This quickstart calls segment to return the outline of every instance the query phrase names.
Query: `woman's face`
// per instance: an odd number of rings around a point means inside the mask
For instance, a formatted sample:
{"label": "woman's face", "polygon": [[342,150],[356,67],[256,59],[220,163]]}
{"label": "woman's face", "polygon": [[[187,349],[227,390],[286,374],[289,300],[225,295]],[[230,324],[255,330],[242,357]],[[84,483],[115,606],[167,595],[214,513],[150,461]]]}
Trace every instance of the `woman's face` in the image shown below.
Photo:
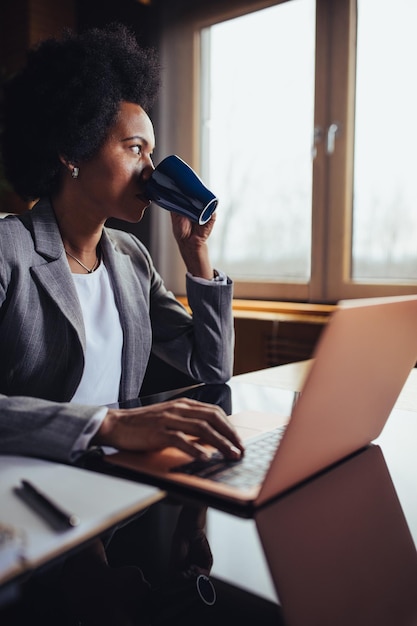
{"label": "woman's face", "polygon": [[117,118],[100,150],[93,158],[79,164],[80,169],[78,179],[74,180],[81,202],[87,202],[87,210],[101,218],[115,217],[130,222],[137,222],[142,218],[145,210],[150,203],[144,195],[144,187],[154,168],[151,157],[155,144],[153,126],[148,116],[140,106],[129,102],[121,102]]}

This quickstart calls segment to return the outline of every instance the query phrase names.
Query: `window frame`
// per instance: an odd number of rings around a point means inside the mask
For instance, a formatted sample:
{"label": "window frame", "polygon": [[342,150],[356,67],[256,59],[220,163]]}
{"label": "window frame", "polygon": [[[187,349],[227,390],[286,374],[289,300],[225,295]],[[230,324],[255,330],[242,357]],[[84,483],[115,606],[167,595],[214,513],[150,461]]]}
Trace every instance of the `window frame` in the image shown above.
{"label": "window frame", "polygon": [[[256,282],[234,281],[234,297],[261,300],[288,300],[304,302],[335,302],[340,299],[416,293],[417,281],[360,281],[351,279],[355,81],[356,57],[356,0],[316,0],[316,74],[314,112],[314,127],[317,131],[316,156],[313,163],[311,276],[309,282]],[[292,0],[252,0],[229,0],[221,3],[221,8],[215,2],[198,4],[181,15],[171,15],[162,29],[161,43],[162,77],[163,87],[156,114],[158,143],[157,157],[177,152],[198,171],[200,170],[200,30],[220,21]],[[152,249],[155,260],[169,287],[178,295],[185,293],[184,267],[170,232],[169,215],[154,211],[152,215]],[[340,127],[334,153],[328,156],[325,149],[327,128],[335,121]]]}

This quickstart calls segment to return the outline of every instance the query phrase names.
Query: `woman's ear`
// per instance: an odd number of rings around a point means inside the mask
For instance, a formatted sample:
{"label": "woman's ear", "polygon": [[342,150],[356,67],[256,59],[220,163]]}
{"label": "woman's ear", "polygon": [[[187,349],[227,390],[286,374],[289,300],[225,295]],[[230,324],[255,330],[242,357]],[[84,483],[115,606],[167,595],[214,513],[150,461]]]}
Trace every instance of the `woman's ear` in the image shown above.
{"label": "woman's ear", "polygon": [[62,164],[68,169],[70,168],[70,162],[68,158],[66,156],[59,154],[59,159]]}

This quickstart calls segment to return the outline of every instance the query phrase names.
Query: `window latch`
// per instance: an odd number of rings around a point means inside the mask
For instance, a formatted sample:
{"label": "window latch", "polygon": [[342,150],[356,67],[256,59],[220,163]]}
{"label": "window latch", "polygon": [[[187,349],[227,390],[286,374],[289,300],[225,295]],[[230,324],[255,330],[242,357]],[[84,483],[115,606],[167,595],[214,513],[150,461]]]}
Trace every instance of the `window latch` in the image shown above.
{"label": "window latch", "polygon": [[341,128],[341,124],[337,122],[334,122],[328,127],[327,131],[326,154],[330,155],[334,153],[335,149],[335,142],[336,138],[340,133]]}

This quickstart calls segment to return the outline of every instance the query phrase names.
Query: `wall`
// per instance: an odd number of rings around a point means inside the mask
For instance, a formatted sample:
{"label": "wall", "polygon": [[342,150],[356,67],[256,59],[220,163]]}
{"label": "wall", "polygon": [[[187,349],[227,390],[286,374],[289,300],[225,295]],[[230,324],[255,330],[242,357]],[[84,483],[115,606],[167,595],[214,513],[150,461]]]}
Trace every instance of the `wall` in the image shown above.
{"label": "wall", "polygon": [[[0,71],[2,76],[9,77],[25,63],[27,50],[38,42],[50,36],[59,36],[64,28],[78,29],[82,30],[94,26],[102,26],[111,22],[118,21],[127,24],[135,33],[143,46],[155,45],[156,14],[154,9],[135,0],[120,0],[109,2],[94,0],[1,0],[0,7]],[[20,213],[28,208],[29,204],[21,200],[12,190],[4,190],[0,173],[0,213]],[[108,225],[132,232],[140,238],[146,246],[150,247],[150,216],[148,212],[140,224],[127,225],[116,220],[111,220]]]}
{"label": "wall", "polygon": [[311,358],[317,341],[325,325],[325,321],[319,323],[318,322],[281,320],[278,316],[274,319],[243,315],[238,317],[235,314],[235,352],[234,375]]}
{"label": "wall", "polygon": [[[63,27],[75,27],[75,0],[1,0],[0,7],[0,70],[2,79],[7,78],[19,69],[25,62],[27,50],[43,39],[60,33]],[[10,190],[4,190],[1,184],[0,203],[0,211],[4,212],[19,213],[27,209],[29,205]]]}

